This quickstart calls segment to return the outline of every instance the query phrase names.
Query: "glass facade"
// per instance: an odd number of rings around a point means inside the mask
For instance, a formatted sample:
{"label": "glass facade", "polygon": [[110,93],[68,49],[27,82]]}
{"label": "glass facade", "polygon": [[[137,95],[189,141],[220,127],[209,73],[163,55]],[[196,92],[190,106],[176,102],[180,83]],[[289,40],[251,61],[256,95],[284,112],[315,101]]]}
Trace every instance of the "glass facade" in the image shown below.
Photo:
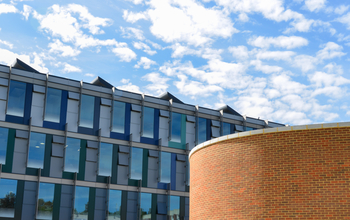
{"label": "glass facade", "polygon": [[108,215],[108,220],[120,220],[121,216],[120,217],[122,198],[122,191],[118,190],[110,190],[109,193],[109,198]]}
{"label": "glass facade", "polygon": [[37,219],[41,219],[50,220],[52,219],[53,212],[53,208],[54,194],[55,184],[45,183],[40,183],[39,190],[38,202],[38,206]]}
{"label": "glass facade", "polygon": [[165,183],[170,183],[171,173],[171,153],[163,152],[161,152],[160,159],[160,182]]}
{"label": "glass facade", "polygon": [[65,151],[65,156],[64,171],[69,172],[77,172],[79,171],[79,167],[80,149],[80,139],[71,138],[67,138],[66,142]]}
{"label": "glass facade", "polygon": [[125,118],[126,104],[121,102],[115,101],[113,103],[113,115],[112,130],[113,132],[124,133],[125,131]]}
{"label": "glass facade", "polygon": [[250,127],[246,127],[246,131],[256,130],[255,129],[255,128]]}
{"label": "glass facade", "polygon": [[89,200],[89,188],[87,187],[76,186],[75,193],[75,197],[73,219],[76,220],[88,220],[88,216]]}
{"label": "glass facade", "polygon": [[181,114],[172,112],[171,123],[171,141],[179,143],[181,143],[181,121],[182,116]]}
{"label": "glass facade", "polygon": [[168,215],[170,219],[171,220],[180,220],[180,197],[178,196],[170,196],[170,203],[169,208]]}
{"label": "glass facade", "polygon": [[5,217],[12,218],[14,217],[17,189],[17,180],[3,179],[2,177],[0,180],[0,217]]}
{"label": "glass facade", "polygon": [[0,126],[0,162],[1,164],[5,164],[6,160],[7,145],[8,139],[8,135],[9,129],[5,128],[1,128]]}
{"label": "glass facade", "polygon": [[84,95],[85,94],[81,95],[80,115],[79,125],[80,127],[93,128],[94,110],[95,101],[95,97],[94,96]]}
{"label": "glass facade", "polygon": [[152,194],[148,193],[141,193],[140,198],[140,215],[142,220],[151,220],[152,216],[151,209],[152,211]]}
{"label": "glass facade", "polygon": [[47,90],[47,94],[45,106],[45,116],[44,120],[47,121],[58,123],[60,122],[60,118],[61,104],[62,91],[57,89],[49,88]]}
{"label": "glass facade", "polygon": [[130,179],[139,180],[143,179],[142,178],[142,165],[143,153],[143,149],[139,148],[132,147],[131,152],[131,157],[130,174]]}
{"label": "glass facade", "polygon": [[222,123],[222,127],[223,125],[222,130],[223,134],[221,135],[227,135],[231,134],[231,127],[229,123],[224,123],[226,122]]}
{"label": "glass facade", "polygon": [[113,148],[113,144],[103,143],[100,144],[99,155],[99,175],[102,176],[112,176],[112,160]]}
{"label": "glass facade", "polygon": [[44,164],[45,144],[46,134],[41,133],[31,132],[30,135],[29,147],[28,156],[28,162],[27,166],[33,168],[40,168],[42,169]]}
{"label": "glass facade", "polygon": [[142,121],[143,119],[142,128],[142,135],[143,137],[152,138],[154,137],[154,109],[152,108],[147,107],[143,107],[143,114]]}
{"label": "glass facade", "polygon": [[207,119],[202,118],[198,118],[197,127],[198,127],[197,130],[198,143],[196,144],[200,144],[206,141],[207,140],[207,136],[206,131],[207,133],[207,129],[206,126],[207,128],[206,122],[207,124]]}
{"label": "glass facade", "polygon": [[26,83],[15,81],[11,80],[10,85],[8,101],[7,114],[10,115],[21,117],[25,116],[24,115],[24,109],[26,93]]}

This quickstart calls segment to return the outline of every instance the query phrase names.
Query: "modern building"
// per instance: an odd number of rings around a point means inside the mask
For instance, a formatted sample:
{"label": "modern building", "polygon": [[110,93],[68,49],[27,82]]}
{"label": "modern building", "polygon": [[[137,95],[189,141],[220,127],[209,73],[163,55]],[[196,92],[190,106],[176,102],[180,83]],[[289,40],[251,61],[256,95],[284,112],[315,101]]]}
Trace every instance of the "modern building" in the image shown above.
{"label": "modern building", "polygon": [[155,97],[118,90],[107,82],[98,77],[92,83],[87,83],[41,73],[17,59],[12,66],[0,66],[0,219],[32,220],[37,219],[69,220],[138,219],[189,219],[189,171],[188,154],[195,145],[220,136],[250,130],[272,127],[279,127],[284,125],[257,119],[244,117],[228,106],[218,110],[214,110],[186,104],[169,93]]}
{"label": "modern building", "polygon": [[350,219],[350,122],[321,124],[263,129],[228,135],[199,144],[190,153],[191,174],[190,211],[191,220],[214,219],[321,219]]}

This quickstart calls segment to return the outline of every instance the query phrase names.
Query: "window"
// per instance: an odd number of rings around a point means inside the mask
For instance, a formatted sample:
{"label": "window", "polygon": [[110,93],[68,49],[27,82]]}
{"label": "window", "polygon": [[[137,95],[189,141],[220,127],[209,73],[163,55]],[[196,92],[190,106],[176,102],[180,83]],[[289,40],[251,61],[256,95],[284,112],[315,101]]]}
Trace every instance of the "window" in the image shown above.
{"label": "window", "polygon": [[31,132],[30,134],[29,147],[28,158],[28,162],[27,166],[33,168],[43,168],[44,161],[45,145],[46,134],[41,133]]}
{"label": "window", "polygon": [[182,115],[178,113],[174,113],[173,111],[171,121],[171,141],[179,143],[181,143],[181,119]]}
{"label": "window", "polygon": [[143,137],[152,138],[154,137],[154,110],[153,108],[145,107],[143,109],[143,117],[142,135]]}
{"label": "window", "polygon": [[222,132],[224,133],[221,135],[227,135],[231,134],[231,130],[230,127],[231,127],[229,123],[223,123]]}
{"label": "window", "polygon": [[206,132],[206,119],[202,118],[198,118],[198,126],[197,131],[198,143],[196,144],[200,144],[206,141],[207,140],[206,135],[207,135]]}
{"label": "window", "polygon": [[71,138],[67,138],[65,149],[65,158],[64,171],[71,172],[78,172],[79,170],[79,166],[80,148],[80,139]]}
{"label": "window", "polygon": [[130,175],[130,179],[139,180],[143,179],[142,178],[142,165],[143,153],[143,149],[137,148],[132,147],[131,152],[131,165],[130,169],[131,169]]}
{"label": "window", "polygon": [[102,143],[100,144],[99,161],[99,175],[102,176],[111,176],[112,170],[112,158],[113,148],[113,144]]}
{"label": "window", "polygon": [[7,114],[10,115],[21,117],[25,116],[24,115],[24,110],[26,91],[26,83],[15,81],[11,80],[10,83],[9,95],[8,102]]}
{"label": "window", "polygon": [[89,193],[89,189],[88,187],[84,187],[76,186],[75,194],[74,211],[74,220],[86,220],[88,219]]}
{"label": "window", "polygon": [[61,103],[62,91],[57,89],[49,88],[48,87],[47,94],[45,108],[45,116],[44,120],[47,121],[58,123],[60,122],[60,117]]}
{"label": "window", "polygon": [[0,162],[1,164],[5,164],[6,160],[7,145],[8,139],[8,131],[10,131],[6,128],[1,128],[0,126],[0,144],[1,142],[0,147]]}
{"label": "window", "polygon": [[168,212],[168,216],[169,216],[171,220],[180,220],[180,197],[178,196],[170,196],[170,208]]}
{"label": "window", "polygon": [[163,152],[161,152],[160,163],[160,182],[165,183],[170,183],[171,167],[171,153]]}
{"label": "window", "polygon": [[122,199],[122,191],[116,190],[110,190],[109,193],[109,197],[108,216],[108,220],[120,220],[121,201]]}
{"label": "window", "polygon": [[152,206],[151,208],[152,202],[152,194],[148,193],[141,193],[140,198],[140,211],[141,219],[144,220],[151,220],[152,214],[151,216],[151,212]]}
{"label": "window", "polygon": [[89,128],[93,128],[94,111],[95,97],[87,95],[81,95],[80,115],[80,117],[79,126]]}
{"label": "window", "polygon": [[0,182],[0,217],[4,217],[13,218],[15,210],[14,211],[14,206],[16,202],[17,181],[18,180],[2,179],[1,177]]}
{"label": "window", "polygon": [[257,128],[247,127],[246,126],[246,131],[256,130],[255,129]]}
{"label": "window", "polygon": [[46,219],[44,220],[52,219],[53,209],[54,192],[55,184],[45,183],[40,183],[39,189],[38,204],[38,212],[36,220],[37,219]]}
{"label": "window", "polygon": [[124,133],[125,131],[125,114],[126,104],[121,102],[115,101],[113,103],[113,115],[112,130],[113,132]]}

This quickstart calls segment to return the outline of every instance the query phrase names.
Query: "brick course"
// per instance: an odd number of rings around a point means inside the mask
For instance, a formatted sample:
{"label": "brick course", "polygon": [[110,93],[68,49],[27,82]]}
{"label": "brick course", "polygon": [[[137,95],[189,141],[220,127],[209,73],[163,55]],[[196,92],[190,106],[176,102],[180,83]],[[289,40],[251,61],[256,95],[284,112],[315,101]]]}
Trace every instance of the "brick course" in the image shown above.
{"label": "brick course", "polygon": [[212,144],[196,151],[190,157],[190,220],[209,219],[289,219],[350,219],[350,127],[345,127],[332,128],[310,129],[268,133],[235,138]]}

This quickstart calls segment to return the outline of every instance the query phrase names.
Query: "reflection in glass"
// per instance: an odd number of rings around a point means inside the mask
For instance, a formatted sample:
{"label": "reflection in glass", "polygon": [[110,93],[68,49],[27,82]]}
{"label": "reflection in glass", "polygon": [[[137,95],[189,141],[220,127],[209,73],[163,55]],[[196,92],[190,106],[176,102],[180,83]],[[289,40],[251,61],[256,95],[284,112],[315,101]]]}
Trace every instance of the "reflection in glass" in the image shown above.
{"label": "reflection in glass", "polygon": [[178,196],[170,196],[170,208],[168,212],[168,216],[169,216],[171,220],[180,220],[180,197]]}
{"label": "reflection in glass", "polygon": [[142,178],[142,169],[143,149],[132,147],[131,152],[131,166],[130,171],[131,169],[130,175],[130,179],[139,180],[143,179]]}
{"label": "reflection in glass", "polygon": [[179,143],[181,143],[181,114],[172,112],[171,125],[171,141]]}
{"label": "reflection in glass", "polygon": [[87,187],[76,186],[75,194],[74,211],[74,220],[87,220],[88,218],[89,197],[89,188]]}
{"label": "reflection in glass", "polygon": [[122,195],[122,191],[116,190],[110,190],[109,194],[108,219],[109,220],[120,220],[121,201]]}
{"label": "reflection in glass", "polygon": [[198,143],[196,144],[199,144],[205,142],[207,140],[206,135],[206,119],[202,118],[198,118],[198,130],[197,128],[198,136]]}
{"label": "reflection in glass", "polygon": [[6,160],[7,143],[8,141],[8,133],[9,129],[5,128],[1,128],[0,126],[0,162],[1,164],[5,164]]}
{"label": "reflection in glass", "polygon": [[44,120],[47,121],[58,123],[60,122],[60,118],[61,102],[62,91],[57,89],[49,88],[48,87],[47,94],[45,109],[45,116]]}
{"label": "reflection in glass", "polygon": [[256,130],[255,129],[255,128],[250,127],[246,127],[246,131]]}
{"label": "reflection in glass", "polygon": [[102,176],[111,176],[112,168],[112,156],[113,144],[102,143],[100,144],[99,161],[99,175]]}
{"label": "reflection in glass", "polygon": [[141,193],[140,198],[140,211],[141,219],[144,220],[151,220],[152,215],[151,214],[152,196],[152,194],[148,193]]}
{"label": "reflection in glass", "polygon": [[171,153],[163,152],[161,152],[161,156],[160,161],[161,162],[160,167],[160,182],[165,183],[170,183],[171,165]]}
{"label": "reflection in glass", "polygon": [[113,106],[113,123],[112,130],[113,132],[124,133],[125,117],[125,110],[126,106],[125,103],[120,102],[116,101],[114,101]]}
{"label": "reflection in glass", "polygon": [[67,138],[65,149],[65,158],[64,171],[71,172],[78,172],[79,170],[79,166],[80,148],[80,139],[71,138]]}
{"label": "reflection in glass", "polygon": [[24,115],[24,111],[26,88],[26,83],[10,80],[10,86],[8,102],[7,114],[10,115],[21,117],[25,116]]}
{"label": "reflection in glass", "polygon": [[81,95],[80,118],[79,125],[79,126],[89,128],[93,128],[94,110],[95,97],[87,95]]}
{"label": "reflection in glass", "polygon": [[28,158],[28,162],[27,166],[33,168],[43,168],[44,161],[45,145],[46,134],[41,133],[31,132],[30,135],[29,147]]}
{"label": "reflection in glass", "polygon": [[228,123],[223,123],[223,129],[222,127],[223,133],[222,135],[229,135],[231,132],[230,128],[230,124]]}
{"label": "reflection in glass", "polygon": [[4,217],[13,218],[14,216],[14,206],[16,201],[17,181],[17,180],[4,179],[0,179],[0,217]]}
{"label": "reflection in glass", "polygon": [[39,189],[38,204],[38,210],[37,219],[52,219],[53,208],[54,192],[55,184],[45,183],[40,183]]}
{"label": "reflection in glass", "polygon": [[154,137],[154,110],[153,108],[145,107],[143,109],[143,126],[142,131],[143,131],[142,135],[143,137],[152,138]]}

